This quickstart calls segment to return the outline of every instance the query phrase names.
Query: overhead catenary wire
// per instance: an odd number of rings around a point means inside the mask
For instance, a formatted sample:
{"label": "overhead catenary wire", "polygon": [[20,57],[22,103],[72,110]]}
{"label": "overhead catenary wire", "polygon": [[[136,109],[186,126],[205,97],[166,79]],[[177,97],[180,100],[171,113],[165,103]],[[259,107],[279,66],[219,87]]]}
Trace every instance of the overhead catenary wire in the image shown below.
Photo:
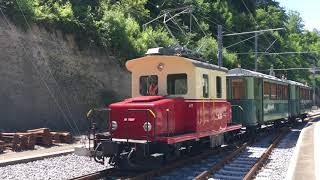
{"label": "overhead catenary wire", "polygon": [[[192,8],[188,6],[186,7],[184,7],[167,10],[162,10],[163,14],[160,15],[144,24],[143,25],[143,29],[145,30],[148,25],[156,21],[160,21],[161,18],[163,18],[163,24],[171,36],[175,41],[178,45],[179,43],[179,41],[178,40],[172,32],[169,27],[167,23],[171,21],[172,22],[176,25],[181,32],[186,36],[186,32],[183,30],[175,19],[177,17],[181,15],[182,14],[190,14],[190,22],[189,26],[191,26],[192,19],[193,18],[196,23],[199,27],[204,35],[207,36],[206,32],[203,30],[198,22],[197,18],[192,14]],[[175,13],[177,14],[171,15],[171,12],[175,12],[179,10],[183,10],[182,11]],[[189,29],[190,33],[191,31],[191,27]]]}
{"label": "overhead catenary wire", "polygon": [[[306,70],[313,71],[311,70],[320,71],[320,67],[314,67],[316,68],[310,67],[312,68],[286,68],[272,69],[274,71],[283,71],[298,70]],[[271,69],[266,69],[268,70],[258,70],[262,72],[264,71],[268,71]]]}
{"label": "overhead catenary wire", "polygon": [[[227,49],[234,46],[246,41],[247,41],[256,37],[256,35],[255,35],[253,36],[252,36],[248,38],[235,43],[230,45],[224,48],[226,48]],[[263,33],[259,34],[260,35]]]}
{"label": "overhead catenary wire", "polygon": [[265,52],[269,52],[268,51],[274,44],[277,40],[276,38],[265,51]]}
{"label": "overhead catenary wire", "polygon": [[[234,32],[225,26],[222,25],[222,23],[218,22],[218,20],[211,16],[209,17],[211,18],[201,15],[202,14],[198,14],[200,17],[208,21],[216,26],[220,25],[222,26],[224,30],[228,31],[230,33],[234,33]],[[176,6],[180,6],[181,5],[173,1],[171,2],[174,3]],[[254,42],[249,40],[247,41],[254,45]],[[214,19],[216,21],[211,20],[210,18]],[[216,37],[217,37],[214,33],[213,35]],[[241,36],[238,37],[241,39]]]}
{"label": "overhead catenary wire", "polygon": [[[249,14],[253,20],[253,21],[256,25],[258,28],[259,25],[255,19],[253,15],[249,9],[244,1],[245,0],[241,0],[243,5],[244,5]],[[268,38],[264,35],[264,36],[269,44],[271,44],[271,43]],[[273,50],[275,50],[273,46],[271,46]]]}
{"label": "overhead catenary wire", "polygon": [[[266,55],[278,55],[293,54],[315,54],[320,53],[320,51],[291,51],[291,52],[289,51],[287,52],[275,52],[271,53],[267,52],[256,52],[259,54],[268,56]],[[245,52],[241,53],[236,53],[234,54],[243,55],[252,54],[255,52]]]}
{"label": "overhead catenary wire", "polygon": [[[211,23],[215,24],[213,25],[218,25],[222,23],[218,23],[213,21],[207,17],[200,15],[198,16],[203,17],[201,18],[205,19]],[[223,26],[223,30],[224,29],[231,33],[235,33],[229,29],[228,28]],[[207,36],[205,32],[203,30],[199,24],[199,22],[197,22],[198,26],[200,27],[202,32]],[[172,3],[176,5],[176,6],[180,6],[179,4],[173,1]],[[158,18],[160,18],[163,16],[158,16],[156,20],[155,18],[152,22],[158,20]],[[254,44],[255,43],[249,40],[248,39],[247,41],[249,41],[249,42]],[[213,36],[217,37],[214,33]],[[156,8],[157,6],[153,4]],[[192,14],[194,17],[194,18],[196,17]],[[246,41],[246,40],[243,41],[243,42]],[[199,50],[198,48],[197,52]]]}

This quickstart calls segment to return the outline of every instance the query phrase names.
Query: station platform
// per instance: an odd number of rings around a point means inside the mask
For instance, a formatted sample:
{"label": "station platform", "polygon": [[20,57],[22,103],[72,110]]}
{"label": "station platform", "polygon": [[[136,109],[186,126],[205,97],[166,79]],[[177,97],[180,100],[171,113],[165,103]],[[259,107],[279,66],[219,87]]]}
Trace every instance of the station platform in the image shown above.
{"label": "station platform", "polygon": [[287,174],[286,179],[291,180],[313,180],[320,179],[320,111],[315,111],[310,113],[311,116],[313,116],[313,119],[309,121],[301,132],[296,146],[294,154],[291,160]]}
{"label": "station platform", "polygon": [[70,144],[58,145],[48,148],[39,149],[26,151],[20,152],[15,152],[7,153],[0,155],[0,167],[21,163],[25,163],[29,162],[43,159],[53,157],[74,153],[76,147],[82,147],[83,145],[79,143],[73,143],[75,144]]}

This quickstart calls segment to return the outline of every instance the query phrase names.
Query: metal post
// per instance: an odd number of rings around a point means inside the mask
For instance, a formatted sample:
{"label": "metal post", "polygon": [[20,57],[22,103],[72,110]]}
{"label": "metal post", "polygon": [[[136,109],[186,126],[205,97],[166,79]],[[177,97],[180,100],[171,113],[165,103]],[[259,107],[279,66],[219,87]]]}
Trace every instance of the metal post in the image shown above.
{"label": "metal post", "polygon": [[259,33],[255,32],[255,69],[253,70],[257,71],[258,69],[257,60],[258,62],[258,34]]}
{"label": "metal post", "polygon": [[315,80],[316,66],[315,59],[313,59],[313,94],[312,98],[313,102],[313,106],[317,105],[316,104],[316,100],[315,89],[316,83],[315,85]]}
{"label": "metal post", "polygon": [[223,49],[222,34],[222,25],[218,25],[218,37],[217,35],[218,39],[218,66],[221,67],[223,66],[223,57],[222,53]]}

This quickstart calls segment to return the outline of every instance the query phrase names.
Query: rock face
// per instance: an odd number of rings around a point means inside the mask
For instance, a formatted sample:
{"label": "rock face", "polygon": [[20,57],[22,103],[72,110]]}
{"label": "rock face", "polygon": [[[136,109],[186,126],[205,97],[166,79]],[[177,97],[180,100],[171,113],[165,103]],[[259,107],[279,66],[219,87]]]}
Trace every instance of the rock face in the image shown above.
{"label": "rock face", "polygon": [[86,130],[88,123],[85,118],[85,114],[91,107],[101,107],[113,102],[121,100],[130,96],[131,92],[131,85],[130,74],[124,68],[120,66],[116,58],[108,55],[106,51],[102,52],[93,47],[89,49],[81,50],[78,47],[73,36],[64,34],[58,30],[46,29],[36,25],[32,25],[31,30],[24,31],[17,27],[0,16],[0,124],[0,130],[22,130],[40,127],[48,127],[55,130],[67,130],[77,134],[77,132]]}

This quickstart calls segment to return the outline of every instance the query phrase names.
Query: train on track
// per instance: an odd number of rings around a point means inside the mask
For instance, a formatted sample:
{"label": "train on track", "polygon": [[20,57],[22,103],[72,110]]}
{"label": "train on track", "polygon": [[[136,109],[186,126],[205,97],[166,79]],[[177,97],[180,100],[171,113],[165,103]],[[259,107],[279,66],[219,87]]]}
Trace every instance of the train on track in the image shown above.
{"label": "train on track", "polygon": [[312,102],[310,87],[301,83],[278,78],[273,76],[240,68],[230,70],[198,60],[183,50],[176,51],[166,48],[155,48],[149,50],[144,57],[128,61],[125,66],[132,74],[132,97],[121,102],[111,104],[103,110],[108,111],[109,137],[104,139],[94,135],[95,153],[95,160],[103,163],[105,158],[109,157],[109,163],[117,167],[135,169],[152,168],[155,164],[163,162],[205,146],[215,147],[223,144],[226,137],[244,129],[248,131],[258,128],[262,125],[282,121],[288,121],[306,117],[306,113],[311,110]]}

